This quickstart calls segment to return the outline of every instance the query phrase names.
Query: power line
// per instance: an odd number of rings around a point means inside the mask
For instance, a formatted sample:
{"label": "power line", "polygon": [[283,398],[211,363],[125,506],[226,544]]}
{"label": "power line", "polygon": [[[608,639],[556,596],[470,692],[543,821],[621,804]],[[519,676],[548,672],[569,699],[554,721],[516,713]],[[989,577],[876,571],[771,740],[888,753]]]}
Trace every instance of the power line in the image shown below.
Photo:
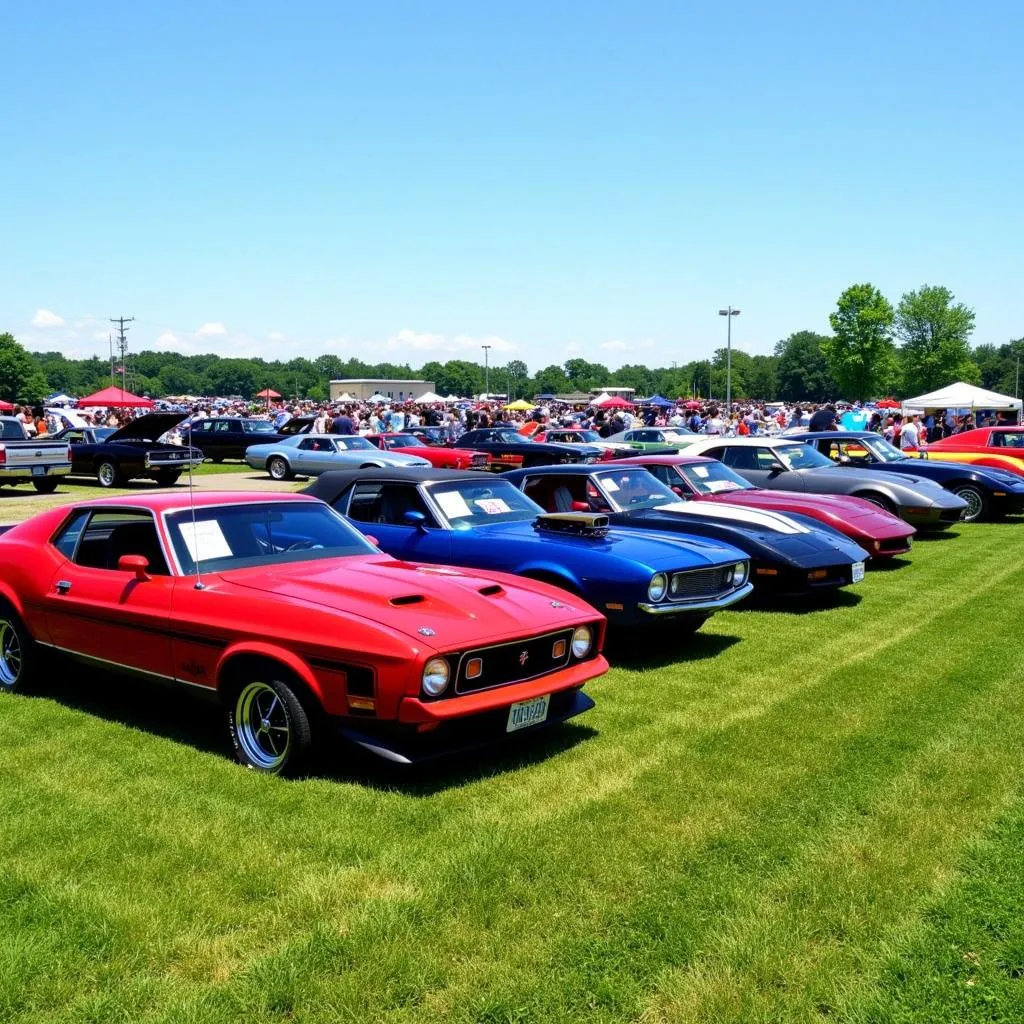
{"label": "power line", "polygon": [[124,325],[134,321],[135,317],[124,318],[123,316],[118,318],[110,318],[110,323],[118,325],[118,347],[120,354],[120,370],[122,385],[122,390],[124,390],[128,384],[127,373],[127,331],[130,329]]}

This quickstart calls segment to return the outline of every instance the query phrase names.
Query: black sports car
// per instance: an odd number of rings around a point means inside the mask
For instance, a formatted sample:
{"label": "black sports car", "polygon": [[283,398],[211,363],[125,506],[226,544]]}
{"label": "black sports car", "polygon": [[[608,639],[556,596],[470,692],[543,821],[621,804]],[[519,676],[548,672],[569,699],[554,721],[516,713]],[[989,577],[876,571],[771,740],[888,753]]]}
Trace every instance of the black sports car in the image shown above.
{"label": "black sports car", "polygon": [[909,456],[875,433],[858,431],[832,431],[798,435],[799,439],[812,446],[839,465],[896,474],[906,474],[931,480],[968,502],[962,518],[965,523],[1024,512],[1024,478],[1007,470],[950,461],[928,461],[926,449],[918,459]]}
{"label": "black sports car", "polygon": [[726,542],[744,551],[751,559],[751,581],[761,594],[805,596],[819,590],[847,586],[863,580],[866,556],[860,545],[822,522],[797,514],[783,514],[733,505],[680,501],[675,493],[643,467],[606,463],[600,466],[547,466],[510,472],[506,478],[549,513],[591,512],[606,515],[611,525],[674,534],[682,539]]}
{"label": "black sports car", "polygon": [[527,468],[543,465],[579,463],[595,463],[601,461],[604,455],[602,449],[587,444],[563,444],[534,442],[512,428],[493,427],[470,430],[459,437],[457,443],[459,448],[469,448],[489,454],[491,458],[490,469],[496,472],[503,472],[510,469]]}
{"label": "black sports car", "polygon": [[149,413],[120,428],[98,427],[69,427],[53,435],[51,439],[67,441],[71,447],[72,459],[71,476],[93,476],[103,488],[119,486],[128,480],[140,477],[155,479],[162,486],[172,486],[189,465],[197,466],[203,462],[203,453],[197,449],[163,442],[157,440],[186,417],[180,413]]}

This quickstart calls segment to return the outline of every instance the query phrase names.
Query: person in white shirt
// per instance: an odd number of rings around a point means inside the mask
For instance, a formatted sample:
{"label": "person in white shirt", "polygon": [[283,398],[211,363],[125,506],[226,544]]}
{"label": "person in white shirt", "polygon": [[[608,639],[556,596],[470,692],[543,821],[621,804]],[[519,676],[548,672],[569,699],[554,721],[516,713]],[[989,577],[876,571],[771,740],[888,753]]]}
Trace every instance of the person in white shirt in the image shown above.
{"label": "person in white shirt", "polygon": [[900,446],[902,450],[915,449],[919,447],[920,428],[919,415],[913,415],[909,421],[904,422],[900,438]]}

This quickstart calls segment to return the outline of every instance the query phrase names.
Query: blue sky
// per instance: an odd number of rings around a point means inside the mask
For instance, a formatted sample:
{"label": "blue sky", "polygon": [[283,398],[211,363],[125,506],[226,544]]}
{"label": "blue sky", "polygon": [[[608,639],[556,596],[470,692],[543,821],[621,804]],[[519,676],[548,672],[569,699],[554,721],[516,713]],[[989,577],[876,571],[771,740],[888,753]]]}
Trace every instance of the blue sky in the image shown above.
{"label": "blue sky", "polygon": [[733,343],[759,353],[797,329],[828,330],[827,315],[845,286],[869,279],[892,299],[925,283],[946,285],[977,312],[976,344],[1024,335],[1018,292],[1024,219],[1024,84],[1019,53],[1024,17],[1019,3],[928,3],[531,3],[103,2],[9,4],[0,18],[0,325],[32,348],[106,354],[107,316],[136,315],[131,346],[286,358],[325,352],[396,361],[480,357],[479,344],[490,343],[493,363],[521,357],[532,370],[578,355],[608,364],[685,362],[724,344],[723,305],[739,306]]}

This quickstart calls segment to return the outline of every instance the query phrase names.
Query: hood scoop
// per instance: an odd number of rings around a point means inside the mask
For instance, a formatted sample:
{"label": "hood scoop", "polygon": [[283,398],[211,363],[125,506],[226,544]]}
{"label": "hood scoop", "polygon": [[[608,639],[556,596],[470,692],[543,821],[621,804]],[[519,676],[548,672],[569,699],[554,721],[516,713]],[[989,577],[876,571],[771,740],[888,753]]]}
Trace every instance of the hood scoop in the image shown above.
{"label": "hood scoop", "polygon": [[389,604],[396,607],[416,604],[425,602],[425,596],[416,594],[408,595],[394,597],[389,600]]}
{"label": "hood scoop", "polygon": [[492,584],[480,588],[478,592],[484,596],[494,596],[506,593],[504,589],[500,584]]}
{"label": "hood scoop", "polygon": [[543,532],[577,535],[598,538],[606,535],[609,527],[609,518],[606,514],[581,512],[567,512],[565,513],[547,513],[539,515],[534,522],[534,529]]}

